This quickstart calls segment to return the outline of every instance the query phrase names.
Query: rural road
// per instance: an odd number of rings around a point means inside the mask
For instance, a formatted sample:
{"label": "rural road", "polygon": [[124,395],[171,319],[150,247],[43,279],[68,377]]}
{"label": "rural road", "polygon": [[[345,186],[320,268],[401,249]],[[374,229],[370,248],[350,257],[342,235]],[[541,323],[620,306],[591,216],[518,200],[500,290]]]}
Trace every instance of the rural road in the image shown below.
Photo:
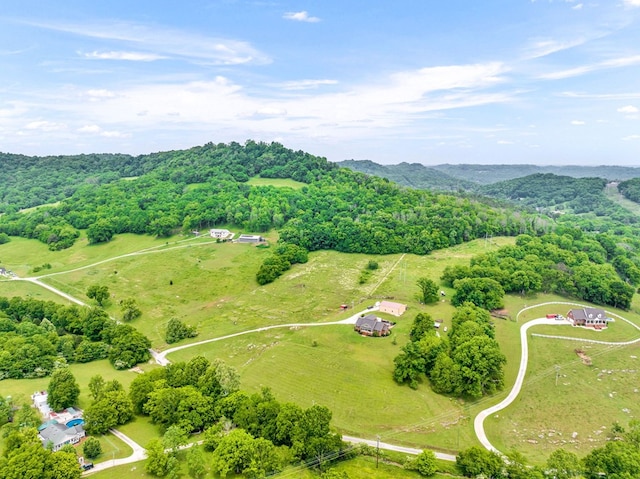
{"label": "rural road", "polygon": [[[378,447],[381,449],[404,453],[412,455],[419,455],[424,450],[394,445],[382,442],[343,435],[342,437],[343,441],[355,444],[366,444],[373,447]],[[436,458],[443,460],[455,462],[457,457],[454,455],[436,452],[434,451]]]}
{"label": "rural road", "polygon": [[127,436],[115,429],[111,429],[110,432],[115,436],[131,447],[133,451],[130,456],[123,458],[110,460],[96,464],[95,464],[93,468],[83,473],[84,476],[88,475],[113,467],[140,461],[146,459],[146,450]]}
{"label": "rural road", "polygon": [[223,340],[248,334],[281,328],[306,327],[312,327],[347,324],[354,324],[361,315],[378,310],[377,305],[359,312],[343,320],[331,322],[317,323],[294,323],[275,325],[263,327],[231,334],[225,336],[199,341],[168,349],[162,352],[151,351],[154,358],[157,363],[164,366],[170,363],[166,356],[174,352],[200,345]]}
{"label": "rural road", "polygon": [[478,414],[474,420],[474,430],[476,435],[482,446],[489,450],[500,453],[491,443],[487,437],[484,428],[484,420],[489,416],[505,408],[513,402],[520,393],[526,372],[528,361],[528,349],[527,332],[529,328],[540,325],[572,325],[566,320],[560,321],[553,319],[542,318],[530,321],[526,323],[520,328],[521,354],[520,364],[515,383],[507,397],[497,404],[482,411]]}

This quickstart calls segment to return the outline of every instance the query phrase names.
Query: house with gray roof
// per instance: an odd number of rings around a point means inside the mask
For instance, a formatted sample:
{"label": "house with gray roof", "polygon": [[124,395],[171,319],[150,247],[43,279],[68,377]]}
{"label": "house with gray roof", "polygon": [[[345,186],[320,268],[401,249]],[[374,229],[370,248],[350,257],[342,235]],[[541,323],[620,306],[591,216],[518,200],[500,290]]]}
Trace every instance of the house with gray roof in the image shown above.
{"label": "house with gray roof", "polygon": [[51,448],[54,452],[59,450],[66,445],[69,444],[73,445],[78,443],[87,435],[82,425],[78,425],[70,427],[56,422],[46,424],[44,428],[40,430],[38,434],[43,446],[47,447],[51,443]]}
{"label": "house with gray roof", "polygon": [[391,322],[384,320],[371,314],[359,317],[354,326],[354,330],[364,336],[373,336],[377,337],[384,336],[388,336],[392,325]]}
{"label": "house with gray roof", "polygon": [[591,327],[597,329],[602,329],[606,327],[609,320],[604,310],[597,308],[585,308],[581,309],[572,309],[567,313],[567,317],[572,321],[574,326],[580,326]]}

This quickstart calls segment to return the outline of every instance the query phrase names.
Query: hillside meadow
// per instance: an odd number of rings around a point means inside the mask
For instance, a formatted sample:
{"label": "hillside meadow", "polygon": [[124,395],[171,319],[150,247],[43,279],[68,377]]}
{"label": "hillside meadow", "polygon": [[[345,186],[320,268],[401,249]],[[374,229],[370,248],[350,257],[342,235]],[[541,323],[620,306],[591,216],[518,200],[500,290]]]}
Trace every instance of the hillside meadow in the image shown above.
{"label": "hillside meadow", "polygon": [[[254,275],[270,249],[244,244],[218,243],[208,238],[176,237],[161,241],[146,236],[118,235],[108,244],[89,246],[83,240],[67,251],[49,252],[46,246],[33,240],[16,239],[0,247],[2,265],[23,275],[46,275],[42,280],[89,303],[85,293],[91,284],[107,285],[112,295],[106,311],[118,318],[118,300],[134,296],[144,314],[132,324],[149,336],[155,349],[166,349],[164,326],[173,316],[197,327],[199,334],[195,341],[209,339],[273,324],[318,323],[341,320],[385,298],[406,303],[410,309],[398,320],[390,338],[363,338],[346,325],[282,328],[193,347],[169,355],[172,361],[188,360],[199,353],[209,359],[221,358],[239,370],[243,389],[253,392],[269,386],[278,400],[294,402],[306,407],[318,402],[333,410],[334,424],[341,432],[406,445],[453,451],[476,444],[472,418],[481,410],[504,398],[517,373],[520,355],[519,328],[526,321],[552,313],[566,313],[570,305],[546,305],[517,314],[524,306],[567,299],[543,294],[532,297],[507,296],[504,304],[512,320],[495,319],[496,335],[508,360],[505,370],[506,391],[471,403],[434,394],[425,381],[415,391],[392,381],[393,359],[407,341],[411,322],[417,312],[427,312],[448,326],[454,309],[449,302],[453,290],[443,288],[447,295],[436,304],[424,306],[416,302],[416,279],[425,276],[437,281],[447,265],[466,264],[473,255],[515,242],[513,238],[478,240],[424,256],[408,255],[375,256],[321,251],[310,253],[308,264],[296,265],[273,284],[258,287]],[[563,436],[577,432],[581,447],[594,447],[605,433],[595,434],[603,417],[624,419],[634,414],[620,411],[637,401],[629,389],[637,376],[627,372],[612,399],[610,383],[593,375],[594,368],[619,370],[633,348],[603,348],[592,368],[576,363],[576,343],[533,337],[528,374],[521,397],[508,409],[485,421],[489,437],[502,450],[516,449],[539,462],[558,444],[538,438],[549,424],[564,424]],[[569,327],[538,327],[532,333],[558,334],[611,341],[635,339],[640,333],[620,320],[607,330],[597,333]],[[136,373],[115,371],[105,362],[71,366],[82,389],[81,405],[86,404],[89,376],[98,373],[128,385]],[[10,296],[22,294],[52,300],[54,295],[27,282],[1,281],[0,294]],[[143,445],[160,431],[143,417],[121,429]],[[36,389],[46,387],[47,379],[1,382],[3,393],[29,395]],[[570,386],[549,387],[555,380],[555,364],[572,373]],[[359,279],[370,259],[380,264],[363,285]],[[586,403],[591,411],[596,399],[598,413],[592,421],[583,421]],[[637,298],[630,313],[616,311],[639,324]],[[53,268],[32,274],[33,267],[49,262]],[[341,303],[350,306],[346,312],[339,309]]]}

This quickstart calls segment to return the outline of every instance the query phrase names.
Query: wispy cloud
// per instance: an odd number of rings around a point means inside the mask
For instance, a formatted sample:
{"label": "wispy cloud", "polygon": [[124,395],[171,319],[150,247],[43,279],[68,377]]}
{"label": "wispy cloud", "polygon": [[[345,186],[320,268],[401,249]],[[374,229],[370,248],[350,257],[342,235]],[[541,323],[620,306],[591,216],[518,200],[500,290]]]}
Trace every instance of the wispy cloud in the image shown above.
{"label": "wispy cloud", "polygon": [[630,7],[640,7],[640,0],[623,0],[625,6]]}
{"label": "wispy cloud", "polygon": [[631,56],[618,58],[573,68],[545,74],[539,76],[540,79],[555,80],[564,79],[582,75],[595,71],[606,69],[625,67],[640,64],[640,55]]}
{"label": "wispy cloud", "polygon": [[[30,23],[31,26],[102,40],[109,43],[111,49],[104,52],[96,51],[88,55],[95,55],[94,58],[127,60],[148,61],[164,58],[172,58],[208,64],[230,65],[251,63],[258,64],[270,63],[271,59],[265,54],[244,41],[206,36],[188,31],[146,24],[123,22],[102,22],[82,24],[53,23]],[[112,44],[123,45],[124,49],[113,49]]]}
{"label": "wispy cloud", "polygon": [[639,109],[637,107],[630,105],[628,105],[617,109],[617,112],[628,114],[631,114],[638,113]]}
{"label": "wispy cloud", "polygon": [[618,93],[591,93],[577,92],[567,91],[559,94],[559,96],[569,98],[584,99],[607,100],[631,100],[640,98],[640,92]]}
{"label": "wispy cloud", "polygon": [[310,16],[307,11],[301,11],[299,12],[288,12],[283,15],[284,19],[303,22],[314,23],[322,21],[319,17]]}
{"label": "wispy cloud", "polygon": [[540,58],[546,56],[584,44],[588,40],[585,38],[578,38],[578,39],[559,41],[561,40],[545,39],[538,39],[533,41],[525,50],[525,59],[531,59]]}
{"label": "wispy cloud", "polygon": [[316,89],[321,86],[326,85],[334,85],[338,84],[338,80],[321,79],[317,80],[309,79],[304,80],[292,81],[285,82],[278,85],[281,88],[285,90],[303,90]]}
{"label": "wispy cloud", "polygon": [[621,138],[625,141],[638,140],[640,140],[640,135],[638,134],[633,134],[635,135],[631,135]]}
{"label": "wispy cloud", "polygon": [[108,51],[102,52],[94,51],[89,53],[81,53],[85,58],[101,60],[114,60],[137,61],[149,62],[168,58],[162,55],[150,53],[123,51]]}
{"label": "wispy cloud", "polygon": [[586,124],[586,122],[581,120],[573,120],[572,119],[571,124],[577,126],[581,126]]}

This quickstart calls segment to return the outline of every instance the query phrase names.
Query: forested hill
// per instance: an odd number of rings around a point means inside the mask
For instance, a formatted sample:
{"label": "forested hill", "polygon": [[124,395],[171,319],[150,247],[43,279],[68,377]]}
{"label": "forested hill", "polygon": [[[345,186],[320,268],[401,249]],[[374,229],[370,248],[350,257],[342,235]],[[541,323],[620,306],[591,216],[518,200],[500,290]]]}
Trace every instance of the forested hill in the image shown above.
{"label": "forested hill", "polygon": [[425,189],[443,191],[452,191],[471,190],[477,185],[473,182],[457,178],[429,167],[416,163],[410,164],[405,162],[395,165],[381,165],[369,160],[347,160],[336,163],[340,166],[367,174],[386,178],[401,185],[407,186],[418,189]]}
{"label": "forested hill", "polygon": [[70,196],[83,184],[102,184],[109,183],[124,177],[138,176],[152,170],[156,165],[151,157],[135,157],[117,154],[99,154],[64,156],[34,157],[10,154],[0,152],[0,213],[17,209],[26,208],[59,201]]}
{"label": "forested hill", "polygon": [[[386,180],[339,168],[325,159],[300,151],[292,151],[277,143],[266,144],[249,141],[244,144],[209,144],[187,150],[157,153],[134,159],[140,165],[150,165],[150,171],[137,177],[101,185],[83,184],[68,198],[56,205],[19,213],[9,197],[5,214],[0,217],[0,234],[37,238],[54,250],[70,247],[85,228],[90,243],[108,241],[114,234],[126,232],[167,236],[181,230],[187,232],[223,224],[245,231],[262,232],[276,227],[282,239],[310,250],[331,249],[347,252],[380,253],[411,252],[421,254],[487,235],[513,235],[525,232],[538,233],[549,229],[552,221],[512,210],[493,208],[478,200],[403,188]],[[290,178],[307,184],[301,189],[252,186],[246,182],[255,175],[265,178]],[[52,188],[52,193],[59,193],[62,189]]]}
{"label": "forested hill", "polygon": [[640,177],[640,168],[636,167],[606,166],[597,166],[593,167],[585,166],[548,166],[526,165],[504,165],[442,164],[430,167],[431,168],[456,178],[482,184],[489,184],[536,174],[550,173],[559,176],[567,176],[577,178],[603,178],[611,181],[618,180],[626,180],[631,178]]}
{"label": "forested hill", "polygon": [[[228,145],[217,145],[209,144],[187,150],[162,152],[136,156],[121,154],[100,154],[36,157],[0,153],[0,213],[16,211],[20,209],[56,202],[71,196],[82,186],[108,184],[123,178],[136,177],[155,172],[158,177],[180,183],[194,183],[204,181],[212,175],[222,171],[239,181],[247,181],[250,176],[263,173],[271,177],[288,177],[305,182],[310,170],[324,171],[337,168],[326,160],[301,152],[293,152],[276,143],[270,145],[248,141],[244,146],[233,142]],[[293,155],[302,159],[300,167],[296,167]]]}

